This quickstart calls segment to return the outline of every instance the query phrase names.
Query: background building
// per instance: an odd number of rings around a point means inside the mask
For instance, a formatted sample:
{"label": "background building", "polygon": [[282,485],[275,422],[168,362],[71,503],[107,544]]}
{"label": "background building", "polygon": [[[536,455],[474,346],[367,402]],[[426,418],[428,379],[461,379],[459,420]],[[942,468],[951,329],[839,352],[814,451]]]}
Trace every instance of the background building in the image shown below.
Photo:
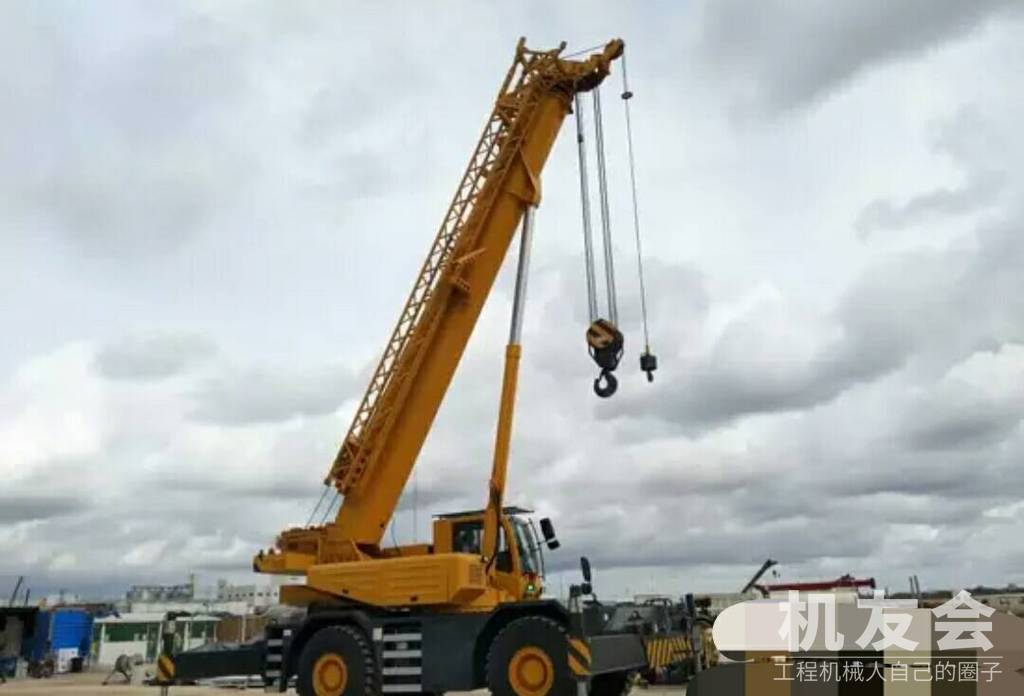
{"label": "background building", "polygon": [[[153,662],[159,653],[166,614],[129,613],[118,616],[111,616],[98,619],[94,623],[92,635],[93,652],[96,664],[112,666],[119,655],[141,655],[146,662]],[[207,615],[197,615],[175,619],[175,650],[185,650],[195,648],[214,641],[219,617]]]}
{"label": "background building", "polygon": [[203,588],[197,584],[195,576],[191,575],[186,583],[170,585],[136,585],[131,587],[118,607],[123,613],[150,614],[162,614],[172,611],[196,613],[222,613],[242,616],[259,612],[279,602],[280,586],[296,580],[287,577],[270,579],[265,582],[235,585],[223,579],[218,580],[214,586]]}
{"label": "background building", "polygon": [[225,580],[218,580],[216,598],[218,603],[243,603],[248,607],[254,609],[267,607],[279,603],[280,585],[272,583],[259,584],[231,585]]}

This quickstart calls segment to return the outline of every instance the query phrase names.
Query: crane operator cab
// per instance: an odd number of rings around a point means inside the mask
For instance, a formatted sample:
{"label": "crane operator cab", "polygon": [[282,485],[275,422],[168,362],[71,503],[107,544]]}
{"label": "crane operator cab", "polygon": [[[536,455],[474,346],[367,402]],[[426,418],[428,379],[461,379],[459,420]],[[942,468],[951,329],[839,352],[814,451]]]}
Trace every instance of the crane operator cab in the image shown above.
{"label": "crane operator cab", "polygon": [[[560,546],[549,518],[540,520],[540,534],[530,515],[532,511],[517,507],[504,507],[499,528],[497,553],[486,563],[493,572],[497,584],[513,595],[525,599],[539,598],[543,590],[544,565],[543,544],[553,551]],[[433,523],[434,553],[456,553],[487,557],[484,548],[484,510],[475,510],[440,515],[436,516]]]}

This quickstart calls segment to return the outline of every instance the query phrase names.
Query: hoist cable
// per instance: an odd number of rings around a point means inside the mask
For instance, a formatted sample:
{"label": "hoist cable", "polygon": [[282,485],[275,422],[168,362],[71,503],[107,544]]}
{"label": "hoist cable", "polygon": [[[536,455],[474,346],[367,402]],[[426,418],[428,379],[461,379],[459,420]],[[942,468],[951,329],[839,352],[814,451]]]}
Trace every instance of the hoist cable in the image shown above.
{"label": "hoist cable", "polygon": [[637,262],[640,293],[642,321],[645,341],[645,349],[649,354],[649,340],[648,318],[640,226],[638,208],[638,202],[630,108],[629,101],[633,95],[628,86],[628,79],[625,53],[621,56],[622,66],[622,82],[623,86],[622,99],[624,104],[627,142],[628,161],[631,186],[635,240],[637,252]]}
{"label": "hoist cable", "polygon": [[326,524],[330,517],[332,513],[334,506],[339,502],[341,497],[339,493],[335,492],[321,519],[320,524]]}
{"label": "hoist cable", "polygon": [[418,473],[418,469],[414,469],[413,474],[413,542],[418,543],[418,504],[419,494]]}
{"label": "hoist cable", "polygon": [[612,324],[618,326],[617,304],[611,231],[607,179],[604,148],[603,121],[601,108],[599,87],[592,91],[595,121],[595,141],[597,156],[598,179],[605,267],[606,285],[608,304],[609,319]]}
{"label": "hoist cable", "polygon": [[587,53],[600,49],[605,48],[606,44],[597,44],[588,48],[582,49],[559,57],[563,59],[567,59],[571,58]]}
{"label": "hoist cable", "polygon": [[581,94],[577,93],[574,98],[577,131],[578,159],[582,208],[582,220],[584,240],[584,249],[589,318],[592,323],[598,319],[597,290],[596,285],[591,217],[586,146],[584,133],[585,129],[583,105]]}
{"label": "hoist cable", "polygon": [[[389,525],[390,529],[390,533],[394,551],[396,552],[397,556],[401,557],[402,556],[399,543],[398,544],[395,529],[395,520],[396,519],[392,518]],[[415,538],[414,541],[415,544]]]}
{"label": "hoist cable", "polygon": [[307,527],[311,525],[315,517],[327,495],[330,490],[330,486],[325,484],[323,490],[319,499],[316,505],[311,512],[306,524]]}

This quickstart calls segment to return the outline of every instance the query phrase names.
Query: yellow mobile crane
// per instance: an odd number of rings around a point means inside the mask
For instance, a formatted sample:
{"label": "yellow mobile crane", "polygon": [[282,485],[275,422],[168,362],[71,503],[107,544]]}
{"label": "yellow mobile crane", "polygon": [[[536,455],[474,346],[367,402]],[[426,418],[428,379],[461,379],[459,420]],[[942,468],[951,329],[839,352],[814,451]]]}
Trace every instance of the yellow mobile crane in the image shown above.
{"label": "yellow mobile crane", "polygon": [[[520,351],[520,338],[534,211],[541,199],[541,173],[565,118],[582,93],[595,90],[624,51],[623,41],[614,40],[582,60],[561,57],[563,49],[532,51],[520,39],[513,62],[451,204],[327,477],[324,489],[343,501],[331,522],[283,531],[272,550],[259,552],[252,563],[256,572],[305,576],[305,583],[281,588],[282,603],[303,608],[300,618],[272,626],[264,644],[231,653],[162,655],[161,684],[220,673],[256,673],[283,691],[294,678],[300,695],[345,696],[385,693],[431,693],[489,687],[496,696],[539,696],[586,692],[609,695],[622,692],[629,672],[661,666],[683,655],[682,635],[605,630],[607,615],[596,602],[582,602],[591,593],[589,563],[584,562],[584,584],[573,587],[569,606],[543,598],[541,538],[551,550],[559,546],[550,520],[541,520],[539,536],[526,511],[503,505]],[[435,517],[432,542],[394,547],[382,544],[383,536],[517,229],[521,228],[518,270],[505,363],[489,492],[485,509]],[[594,387],[602,397],[612,394],[623,341],[615,322],[593,314],[587,337],[590,352],[602,371]],[[601,170],[603,218],[607,230],[606,190]],[[589,225],[584,188],[584,207],[589,259]],[[641,365],[654,369],[648,350]],[[334,508],[329,497],[324,520]]]}
{"label": "yellow mobile crane", "polygon": [[[377,606],[435,605],[462,611],[488,610],[503,602],[539,596],[541,589],[538,575],[512,547],[513,568],[501,569],[496,561],[499,537],[514,539],[527,536],[529,527],[513,523],[501,513],[520,353],[519,339],[534,210],[541,200],[541,172],[576,93],[597,87],[623,49],[622,41],[612,41],[599,53],[581,62],[559,59],[559,51],[533,52],[520,45],[468,167],[325,482],[345,497],[333,522],[322,526],[286,530],[278,539],[277,548],[254,559],[257,572],[306,575],[304,586],[285,588],[286,602],[307,603],[328,596],[341,596]],[[511,333],[506,354],[489,498],[486,510],[474,516],[442,518],[435,523],[434,544],[390,549],[380,543],[520,222],[522,233]],[[587,333],[596,351],[623,342],[616,326],[602,318]],[[469,525],[476,525],[482,537],[473,553],[461,553],[452,545],[453,531],[466,537]]]}

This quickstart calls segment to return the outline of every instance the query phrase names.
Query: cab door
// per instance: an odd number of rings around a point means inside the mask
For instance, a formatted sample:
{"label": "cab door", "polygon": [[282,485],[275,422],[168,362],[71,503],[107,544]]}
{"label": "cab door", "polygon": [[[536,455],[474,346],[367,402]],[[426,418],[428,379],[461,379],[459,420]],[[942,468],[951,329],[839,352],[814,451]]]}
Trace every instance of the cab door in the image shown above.
{"label": "cab door", "polygon": [[509,595],[511,599],[520,600],[524,598],[525,594],[526,581],[521,572],[521,562],[518,546],[515,542],[515,537],[510,520],[503,515],[499,529],[499,550],[495,558],[492,570],[492,574],[494,585]]}

